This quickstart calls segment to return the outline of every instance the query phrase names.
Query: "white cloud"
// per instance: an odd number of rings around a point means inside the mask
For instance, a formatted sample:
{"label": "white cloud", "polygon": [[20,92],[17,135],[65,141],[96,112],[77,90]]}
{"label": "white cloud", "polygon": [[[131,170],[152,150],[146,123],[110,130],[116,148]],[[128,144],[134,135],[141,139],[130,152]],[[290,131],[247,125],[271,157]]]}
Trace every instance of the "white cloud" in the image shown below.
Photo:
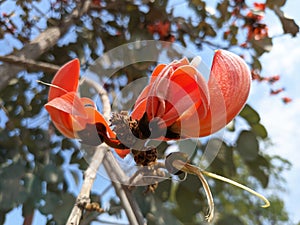
{"label": "white cloud", "polygon": [[289,36],[285,36],[280,38],[275,38],[273,42],[274,46],[271,52],[263,55],[261,58],[262,62],[265,62],[267,65],[264,66],[264,70],[266,73],[275,74],[279,74],[277,73],[283,74],[289,76],[295,76],[294,72],[299,72],[300,60],[300,48],[299,50],[300,42],[300,38],[292,38]]}

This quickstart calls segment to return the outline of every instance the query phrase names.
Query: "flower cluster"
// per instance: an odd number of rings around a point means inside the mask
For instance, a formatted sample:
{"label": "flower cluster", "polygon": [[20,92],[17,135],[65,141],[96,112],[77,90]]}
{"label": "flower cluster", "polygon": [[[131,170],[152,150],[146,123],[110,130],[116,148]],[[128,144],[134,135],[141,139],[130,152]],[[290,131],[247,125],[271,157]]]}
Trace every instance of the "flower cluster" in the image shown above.
{"label": "flower cluster", "polygon": [[266,37],[268,37],[268,28],[266,24],[262,23],[262,21],[264,17],[264,13],[266,6],[264,3],[256,3],[255,1],[254,5],[254,9],[248,12],[246,16],[245,17],[245,22],[244,27],[248,29],[247,39],[248,41],[253,39],[256,40],[260,40]]}
{"label": "flower cluster", "polygon": [[[137,124],[138,128],[142,134],[139,138],[148,139],[159,139],[168,140],[193,137],[201,137],[209,135],[221,129],[239,113],[247,99],[250,87],[250,70],[242,58],[230,52],[223,50],[215,51],[209,81],[207,83],[195,66],[197,59],[190,63],[186,58],[171,63],[167,65],[161,64],[154,69],[149,83],[139,96],[131,113],[131,117]],[[57,73],[52,81],[49,93],[48,102],[45,106],[51,117],[52,122],[61,133],[70,138],[80,138],[84,143],[95,145],[104,142],[115,149],[119,156],[124,157],[129,153],[129,149],[117,137],[96,107],[91,99],[79,97],[77,92],[79,76],[79,61],[75,59],[63,66]]]}

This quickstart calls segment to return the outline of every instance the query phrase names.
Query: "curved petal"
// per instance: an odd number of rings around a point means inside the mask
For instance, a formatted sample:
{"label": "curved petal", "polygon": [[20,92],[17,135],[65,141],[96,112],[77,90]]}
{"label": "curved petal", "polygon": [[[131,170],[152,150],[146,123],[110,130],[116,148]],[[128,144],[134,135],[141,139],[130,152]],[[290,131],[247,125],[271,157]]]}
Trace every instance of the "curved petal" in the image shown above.
{"label": "curved petal", "polygon": [[249,94],[251,81],[251,74],[247,65],[241,57],[225,50],[218,50],[215,54],[212,66],[210,77],[208,84],[211,104],[206,117],[201,122],[201,127],[200,136],[206,136],[217,131],[222,128],[234,118],[240,111],[243,107]]}
{"label": "curved petal", "polygon": [[135,103],[134,108],[134,110],[137,106],[138,105],[148,97],[149,91],[152,87],[152,85],[150,84],[146,86],[140,94],[137,99]]}
{"label": "curved petal", "polygon": [[[56,122],[52,120],[52,121],[55,126],[60,132],[61,133],[65,136],[69,138],[76,138],[76,133],[72,128],[66,127],[63,123],[59,122]],[[71,122],[69,123],[65,123],[68,124],[72,124]]]}
{"label": "curved petal", "polygon": [[180,134],[180,138],[186,138],[197,137],[199,136],[200,128],[200,121],[199,114],[202,114],[203,109],[201,100],[187,109],[184,114],[181,115],[178,120],[173,123],[169,128],[173,133],[175,133]]}
{"label": "curved petal", "polygon": [[[102,135],[102,137],[105,143],[114,148],[115,152],[122,158],[123,158],[128,154],[130,153],[130,149],[121,149],[115,148],[120,145],[121,145],[121,142],[120,141],[116,139],[116,135],[111,129],[104,118],[101,113],[100,113],[95,109],[91,107],[87,107],[86,109],[89,119],[89,123],[95,124],[95,132],[98,132],[98,135]],[[105,127],[105,132],[107,133],[103,133],[103,131],[97,130],[96,125],[97,124],[98,124],[100,123],[103,125],[102,128]]]}
{"label": "curved petal", "polygon": [[85,119],[78,117],[79,118],[74,117],[68,113],[62,111],[58,109],[52,107],[51,109],[51,106],[49,110],[51,113],[52,114],[49,113],[52,121],[55,126],[61,133],[67,137],[71,138],[75,138],[77,137],[76,133],[78,132],[76,131],[82,130],[85,128],[86,124]]}
{"label": "curved petal", "polygon": [[46,104],[45,105],[46,110],[48,111],[50,115],[53,114],[53,109],[55,109],[69,114],[74,116],[78,116],[83,118],[87,118],[87,114],[86,113],[85,108],[81,100],[77,95],[75,92],[70,92],[66,94],[65,94],[50,101]]}
{"label": "curved petal", "polygon": [[139,102],[139,103],[135,105],[133,110],[131,114],[132,119],[137,119],[137,120],[141,119],[146,111],[147,99],[143,99],[143,100]]}
{"label": "curved petal", "polygon": [[[175,70],[169,79],[162,79],[157,88],[157,90],[162,90],[161,92],[167,88],[165,96],[161,96],[165,103],[165,110],[162,115],[155,115],[161,117],[167,127],[171,125],[176,121],[180,123],[180,116],[187,121],[186,119],[192,111],[190,108],[195,108],[194,112],[199,120],[206,115],[209,99],[208,88],[206,83],[204,79],[200,73],[192,66],[188,65],[184,65]],[[197,110],[201,105],[201,110],[197,111]],[[193,106],[197,105],[197,107]]]}
{"label": "curved petal", "polygon": [[75,92],[70,92],[48,102],[45,106],[46,109],[50,115],[52,120],[54,124],[61,133],[68,137],[73,138],[76,136],[76,131],[84,129],[88,118],[84,105],[82,103],[81,99],[77,96]]}
{"label": "curved petal", "polygon": [[78,85],[80,68],[80,64],[78,59],[74,59],[61,67],[54,77],[51,83],[52,85],[56,85],[50,87],[48,98],[48,102],[55,98],[59,97],[67,93],[68,92],[76,92],[77,90]]}
{"label": "curved petal", "polygon": [[115,148],[114,150],[118,155],[119,156],[123,159],[124,157],[125,159],[125,156],[129,154],[131,152],[130,149],[119,149]]}
{"label": "curved petal", "polygon": [[[168,93],[168,100],[172,103],[177,103],[180,108],[179,113],[181,114],[185,112],[192,104],[196,104],[199,101],[203,103],[203,111],[198,116],[201,118],[206,115],[206,111],[208,107],[209,99],[208,87],[204,78],[198,71],[195,67],[188,65],[184,65],[186,66],[182,66],[175,70],[170,79],[172,85]],[[189,100],[184,98],[188,95]]]}
{"label": "curved petal", "polygon": [[100,112],[98,112],[95,108],[91,107],[86,107],[85,109],[88,116],[87,123],[94,124],[101,123],[106,129],[106,134],[108,138],[116,138],[116,136],[114,132],[113,132],[108,124]]}
{"label": "curved petal", "polygon": [[[189,63],[187,58],[184,58],[178,61],[175,61],[168,65],[164,64],[158,64],[152,73],[149,84],[147,85],[137,99],[132,113],[134,118],[140,118],[145,114],[141,112],[141,107],[139,106],[142,101],[143,108],[143,110],[146,103],[145,103],[144,99],[146,99],[150,96],[162,97],[166,96],[166,93],[168,89],[165,85],[168,85],[168,79],[172,74],[173,70],[177,68],[184,65],[188,65]],[[149,108],[148,109],[149,114],[153,115],[158,114],[155,112],[162,112],[166,109],[164,109],[165,105],[164,104],[155,104],[155,102],[151,101],[151,103],[148,103]],[[163,86],[164,88],[160,90],[156,88],[159,86]],[[162,103],[163,100],[158,99],[158,101]],[[163,108],[158,108],[158,106],[162,107]],[[139,110],[136,109],[138,106]]]}
{"label": "curved petal", "polygon": [[83,106],[85,107],[89,107],[96,108],[95,102],[91,99],[86,97],[81,97],[80,100]]}
{"label": "curved petal", "polygon": [[154,82],[157,77],[161,75],[161,73],[163,70],[167,65],[165,64],[158,64],[153,71],[151,76],[150,79],[150,83]]}

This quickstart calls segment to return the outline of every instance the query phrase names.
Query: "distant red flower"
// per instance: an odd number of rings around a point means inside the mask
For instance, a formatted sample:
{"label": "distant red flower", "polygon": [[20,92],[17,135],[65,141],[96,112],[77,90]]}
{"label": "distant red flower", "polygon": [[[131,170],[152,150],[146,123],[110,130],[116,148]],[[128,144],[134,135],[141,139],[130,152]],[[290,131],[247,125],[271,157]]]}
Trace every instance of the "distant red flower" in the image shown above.
{"label": "distant red flower", "polygon": [[228,123],[237,115],[244,105],[248,96],[250,87],[250,71],[247,65],[239,56],[224,50],[218,50],[215,54],[208,83],[207,84],[199,71],[185,58],[179,61],[175,61],[168,65],[162,64],[158,65],[153,72],[149,85],[143,91],[138,98],[134,107],[132,114],[132,118],[140,121],[142,130],[148,130],[150,138],[160,138],[173,139],[189,137],[200,137],[209,135],[224,127]]}
{"label": "distant red flower", "polygon": [[283,88],[282,88],[275,90],[271,90],[270,93],[272,95],[276,95],[284,91],[286,89]]}
{"label": "distant red flower", "polygon": [[268,28],[266,24],[260,22],[263,19],[263,15],[249,11],[245,17],[245,22],[244,27],[248,29],[247,39],[248,41],[252,39],[259,40],[264,38],[268,36]]}
{"label": "distant red flower", "polygon": [[96,6],[100,6],[101,4],[101,0],[92,0],[92,4]]}
{"label": "distant red flower", "polygon": [[261,81],[265,79],[259,74],[259,72],[257,70],[251,70],[251,74],[252,80],[254,80]]}
{"label": "distant red flower", "polygon": [[[64,65],[56,74],[52,81],[48,96],[48,103],[44,106],[49,113],[52,121],[56,128],[64,135],[69,138],[83,138],[83,142],[90,142],[99,144],[103,142],[114,148],[124,148],[116,138],[116,134],[112,131],[103,117],[97,110],[93,101],[88,98],[80,98],[77,93],[80,67],[78,59],[75,59]],[[82,133],[87,133],[90,128],[94,127],[95,132],[99,132],[96,140],[92,139],[88,136],[82,136]],[[116,151],[119,156],[124,157],[130,150],[117,150]],[[87,132],[81,132],[85,130],[87,130]]]}
{"label": "distant red flower", "polygon": [[254,2],[253,5],[254,5],[254,9],[260,11],[265,11],[266,5],[265,3],[258,3]]}
{"label": "distant red flower", "polygon": [[248,48],[248,43],[246,42],[242,42],[244,43],[240,44],[240,47],[244,48]]}
{"label": "distant red flower", "polygon": [[156,33],[157,33],[161,36],[165,37],[165,36],[169,35],[170,31],[170,23],[169,21],[165,21],[165,22],[160,21],[158,22],[157,22],[153,24],[149,24],[147,27],[148,31],[153,34]]}
{"label": "distant red flower", "polygon": [[265,80],[272,84],[276,82],[280,79],[280,75],[276,75],[269,77],[265,78]]}
{"label": "distant red flower", "polygon": [[245,17],[247,21],[249,24],[253,24],[261,21],[264,17],[263,15],[256,13],[255,13],[251,11],[249,11]]}
{"label": "distant red flower", "polygon": [[291,98],[287,97],[283,97],[282,100],[285,104],[289,103],[293,100]]}
{"label": "distant red flower", "polygon": [[248,30],[247,40],[255,39],[256,40],[260,40],[266,37],[268,37],[268,27],[264,24],[260,24],[255,27],[250,27],[249,25]]}
{"label": "distant red flower", "polygon": [[147,30],[152,34],[156,33],[160,36],[160,40],[164,41],[173,42],[175,41],[175,37],[171,34],[170,27],[170,22],[168,21],[164,21],[166,22],[158,21],[160,22],[155,22],[157,23],[147,25]]}

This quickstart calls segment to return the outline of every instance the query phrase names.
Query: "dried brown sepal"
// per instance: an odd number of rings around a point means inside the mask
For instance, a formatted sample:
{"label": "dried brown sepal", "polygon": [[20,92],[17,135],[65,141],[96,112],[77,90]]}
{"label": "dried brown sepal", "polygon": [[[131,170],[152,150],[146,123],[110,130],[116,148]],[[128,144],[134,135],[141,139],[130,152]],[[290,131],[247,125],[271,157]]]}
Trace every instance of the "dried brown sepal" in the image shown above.
{"label": "dried brown sepal", "polygon": [[156,180],[155,183],[151,184],[147,186],[145,191],[144,192],[145,194],[150,193],[154,193],[158,186],[158,182]]}
{"label": "dried brown sepal", "polygon": [[122,113],[114,113],[110,121],[112,126],[114,126],[113,130],[117,135],[118,141],[119,139],[122,143],[124,145],[131,149],[142,150],[146,141],[143,137],[142,133],[139,129],[137,120],[133,120],[130,115],[125,111],[120,112]]}
{"label": "dried brown sepal", "polygon": [[152,163],[156,162],[157,158],[157,150],[155,147],[151,146],[146,146],[142,151],[138,150],[136,150],[132,149],[132,153],[134,157],[134,159],[137,165],[142,166],[147,166],[151,164]]}
{"label": "dried brown sepal", "polygon": [[93,211],[101,213],[105,212],[103,208],[101,208],[99,204],[96,202],[92,202],[87,204],[86,204],[84,209],[88,211]]}
{"label": "dried brown sepal", "polygon": [[95,202],[91,202],[81,201],[77,203],[77,206],[84,210],[92,212],[90,211],[93,211],[101,213],[105,212],[103,208],[100,207],[99,203]]}

